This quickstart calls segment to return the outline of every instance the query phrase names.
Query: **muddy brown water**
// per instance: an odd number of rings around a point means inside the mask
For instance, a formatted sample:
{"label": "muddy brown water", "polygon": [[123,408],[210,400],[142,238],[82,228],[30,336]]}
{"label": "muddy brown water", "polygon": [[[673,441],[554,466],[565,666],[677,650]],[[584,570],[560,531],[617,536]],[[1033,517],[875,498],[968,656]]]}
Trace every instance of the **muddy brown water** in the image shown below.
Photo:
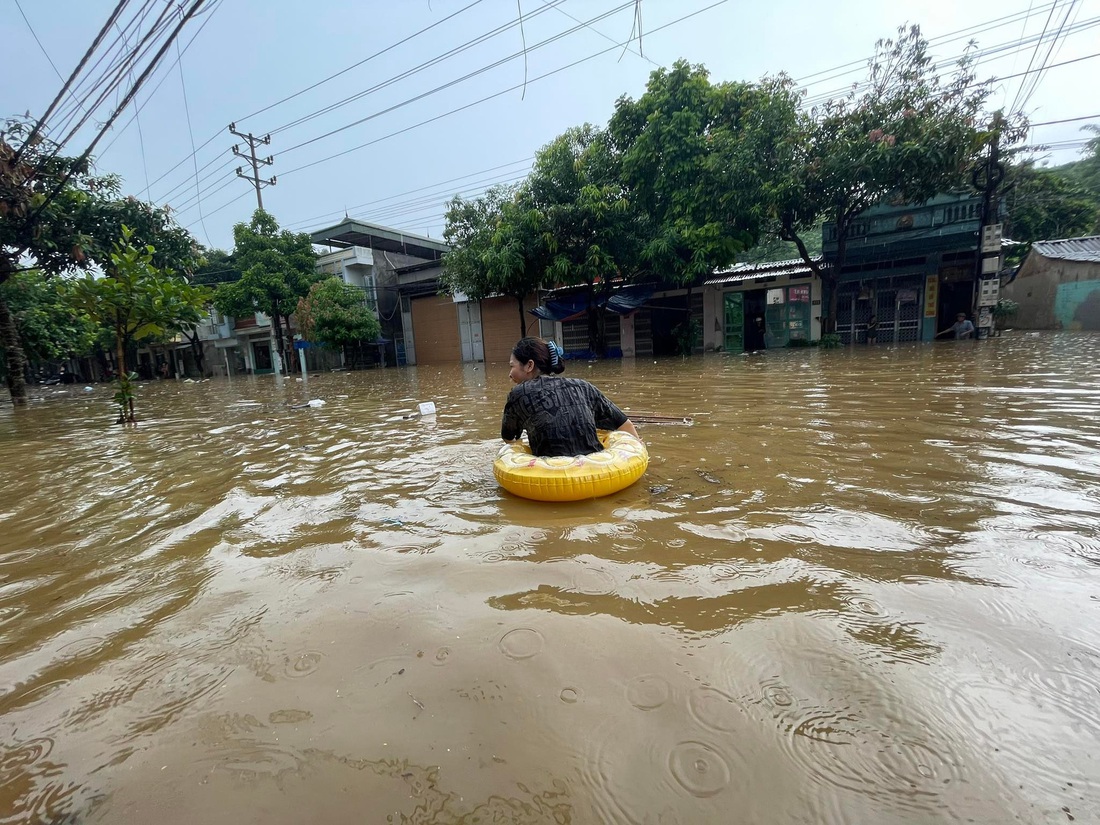
{"label": "muddy brown water", "polygon": [[[500,492],[490,473],[507,379],[506,365],[429,367],[314,376],[307,389],[324,407],[291,410],[304,396],[296,381],[278,391],[271,377],[141,386],[138,428],[112,427],[108,388],[51,390],[24,412],[0,414],[0,822],[750,823],[1096,821],[1100,796],[1100,337],[1073,334],[1011,335],[991,342],[568,365],[628,409],[694,417],[694,426],[642,426],[653,462],[641,483],[605,499],[566,505],[531,503]],[[405,417],[428,399],[439,408],[433,420]]]}

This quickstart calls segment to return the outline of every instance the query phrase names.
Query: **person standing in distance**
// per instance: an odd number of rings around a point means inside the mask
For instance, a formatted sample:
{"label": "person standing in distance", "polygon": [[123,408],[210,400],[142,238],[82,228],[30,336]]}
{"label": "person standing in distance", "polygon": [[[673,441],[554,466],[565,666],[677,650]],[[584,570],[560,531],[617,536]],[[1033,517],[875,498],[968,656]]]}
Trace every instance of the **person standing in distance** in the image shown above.
{"label": "person standing in distance", "polygon": [[554,377],[564,371],[564,353],[555,342],[526,336],[516,344],[509,360],[509,376],[515,385],[509,394],[502,417],[501,438],[508,443],[519,439],[523,431],[527,431],[530,449],[535,456],[566,456],[587,455],[604,449],[597,436],[597,429],[622,430],[639,439],[636,428],[623,411],[603,395],[596,387],[583,379]]}
{"label": "person standing in distance", "polygon": [[965,313],[959,312],[956,317],[956,323],[937,334],[937,337],[953,332],[956,340],[971,339],[975,332],[975,328],[972,322],[968,320]]}

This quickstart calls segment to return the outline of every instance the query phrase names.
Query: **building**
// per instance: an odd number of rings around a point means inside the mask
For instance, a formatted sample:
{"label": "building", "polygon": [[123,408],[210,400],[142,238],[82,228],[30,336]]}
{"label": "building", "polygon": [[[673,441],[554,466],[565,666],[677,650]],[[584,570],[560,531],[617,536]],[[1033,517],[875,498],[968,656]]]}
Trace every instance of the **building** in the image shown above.
{"label": "building", "polygon": [[431,281],[433,272],[438,273],[441,259],[449,247],[441,241],[357,219],[347,218],[334,226],[311,233],[311,241],[316,245],[329,247],[329,252],[318,258],[318,269],[340,277],[346,282],[364,290],[365,299],[374,307],[382,326],[382,340],[377,342],[383,362],[393,364],[416,363],[416,350],[411,331],[405,324],[406,306],[400,285],[403,272],[416,271],[427,273],[421,280]]}
{"label": "building", "polygon": [[[878,343],[933,340],[937,332],[950,326],[960,311],[972,318],[979,298],[980,277],[977,270],[978,234],[981,228],[982,198],[966,194],[938,196],[921,205],[882,204],[869,209],[854,221],[847,239],[845,262],[839,275],[836,330],[844,343],[861,342],[871,315],[878,316]],[[823,251],[826,264],[835,262],[838,248],[835,223],[824,224]],[[997,284],[995,270],[985,279]]]}
{"label": "building", "polygon": [[1002,297],[1018,304],[1018,312],[1009,322],[1015,327],[1025,329],[1072,330],[1100,330],[1100,235],[1080,238],[1036,242],[1012,280],[1002,288]]}
{"label": "building", "polygon": [[[717,273],[703,284],[703,345],[705,350],[722,350],[736,353],[763,348],[771,348],[810,343],[820,338],[821,324],[822,282],[802,259],[759,264],[740,264]],[[758,331],[756,319],[763,319],[763,329]]]}

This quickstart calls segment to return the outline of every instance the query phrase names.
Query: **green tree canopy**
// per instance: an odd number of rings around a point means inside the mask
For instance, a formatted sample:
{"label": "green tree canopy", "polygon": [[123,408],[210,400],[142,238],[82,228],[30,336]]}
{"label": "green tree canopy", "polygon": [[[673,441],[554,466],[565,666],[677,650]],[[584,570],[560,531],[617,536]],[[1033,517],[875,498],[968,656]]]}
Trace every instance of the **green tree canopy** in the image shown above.
{"label": "green tree canopy", "polygon": [[[117,242],[110,258],[110,274],[106,277],[98,277],[91,273],[66,284],[66,299],[74,309],[97,323],[113,330],[120,378],[128,382],[125,352],[131,342],[169,337],[199,323],[211,295],[207,288],[190,284],[183,276],[156,267],[153,263],[155,251],[151,246],[137,246],[130,228],[122,226],[122,239]],[[133,421],[134,415],[131,397],[127,409],[121,409],[120,417]]]}
{"label": "green tree canopy", "polygon": [[214,285],[233,282],[240,279],[241,273],[237,266],[232,254],[220,249],[209,249],[202,252],[201,259],[192,276],[192,281],[197,284]]}
{"label": "green tree canopy", "polygon": [[[900,29],[896,39],[879,40],[866,83],[840,98],[829,100],[798,120],[798,127],[791,140],[776,145],[777,163],[790,172],[773,191],[775,213],[785,239],[795,242],[808,265],[824,280],[829,296],[828,329],[836,322],[836,280],[845,260],[847,241],[855,219],[865,210],[888,197],[899,197],[910,202],[923,202],[938,193],[959,188],[990,137],[978,127],[990,84],[976,82],[971,55],[959,61],[952,72],[942,77],[928,53],[928,43],[916,26]],[[822,217],[836,225],[837,250],[831,267],[823,268],[808,252],[802,235],[817,225]]]}
{"label": "green tree canopy", "polygon": [[381,335],[381,325],[373,310],[367,304],[365,294],[362,290],[335,277],[327,277],[312,285],[306,297],[299,300],[295,316],[304,339],[335,349],[362,341],[373,343]]}
{"label": "green tree canopy", "polygon": [[[118,182],[116,177],[94,175],[88,163],[57,155],[55,145],[40,137],[28,140],[32,126],[25,120],[13,119],[6,122],[0,133],[0,285],[24,268],[26,260],[31,261],[44,277],[92,265],[85,250],[94,244],[95,211],[101,199],[117,194]],[[4,349],[7,383],[14,404],[25,404],[26,394],[23,372],[25,360],[15,319],[5,300],[0,295],[0,347]]]}
{"label": "green tree canopy", "polygon": [[619,155],[622,181],[650,227],[641,256],[650,269],[677,283],[688,284],[734,262],[738,253],[754,245],[768,215],[767,198],[783,170],[776,162],[775,146],[786,141],[797,118],[797,98],[788,79],[781,77],[758,84],[724,82],[713,85],[705,68],[678,61],[672,68],[653,71],[644,94],[637,100],[621,97],[607,128],[614,148]]}
{"label": "green tree canopy", "polygon": [[1089,234],[1097,224],[1098,205],[1084,189],[1068,180],[1057,170],[1039,169],[1030,161],[1009,166],[1004,192],[1007,217],[1005,229],[1006,236],[1024,245],[1012,250],[1011,257],[1016,261],[1021,260],[1035,241],[1066,238]]}
{"label": "green tree canopy", "polygon": [[316,257],[308,234],[280,231],[275,218],[262,210],[256,210],[250,222],[235,224],[233,260],[241,275],[239,280],[221,285],[215,294],[214,305],[224,314],[231,316],[248,316],[258,311],[270,316],[274,322],[278,351],[286,358],[283,323],[296,309],[299,299],[307,295],[311,286],[323,277],[315,271]]}
{"label": "green tree canopy", "polygon": [[645,215],[638,211],[621,179],[619,159],[613,149],[609,133],[589,124],[566,131],[539,151],[531,173],[516,202],[515,214],[522,229],[521,237],[533,238],[541,255],[547,281],[557,285],[581,284],[587,288],[589,349],[602,354],[604,347],[603,327],[598,308],[600,296],[609,293],[614,284],[634,277],[642,263],[643,234],[648,224]]}
{"label": "green tree canopy", "polygon": [[0,286],[0,297],[8,306],[15,320],[25,355],[42,360],[60,359],[87,355],[93,351],[100,328],[83,313],[74,313],[72,307],[65,299],[63,287],[57,280],[48,278],[41,271],[33,269],[17,273]]}

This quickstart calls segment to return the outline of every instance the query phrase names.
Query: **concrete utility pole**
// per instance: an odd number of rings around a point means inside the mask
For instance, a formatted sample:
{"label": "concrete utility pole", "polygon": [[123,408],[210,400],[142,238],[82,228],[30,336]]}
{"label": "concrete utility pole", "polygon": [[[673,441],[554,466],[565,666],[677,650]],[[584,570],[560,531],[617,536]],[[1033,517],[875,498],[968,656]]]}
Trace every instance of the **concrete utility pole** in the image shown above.
{"label": "concrete utility pole", "polygon": [[235,129],[235,123],[229,125],[229,131],[234,135],[240,138],[248,144],[248,154],[243,153],[238,145],[234,144],[232,148],[233,153],[249,162],[252,169],[252,175],[245,174],[242,167],[237,167],[236,174],[240,177],[252,182],[255,188],[258,208],[263,210],[262,195],[262,187],[270,185],[275,185],[277,180],[276,175],[266,180],[259,178],[259,167],[273,164],[273,157],[259,158],[256,154],[256,146],[261,145],[269,145],[271,141],[270,134],[258,139],[250,133],[241,133]]}
{"label": "concrete utility pole", "polygon": [[982,193],[981,219],[978,234],[978,245],[975,264],[975,303],[978,313],[975,323],[978,337],[986,337],[993,332],[993,311],[998,301],[1000,281],[1002,226],[999,220],[1000,212],[995,195],[1005,176],[1005,169],[999,158],[1001,132],[1004,125],[1002,113],[996,112],[991,125],[992,133],[988,156],[973,172],[972,185]]}
{"label": "concrete utility pole", "polygon": [[[229,130],[232,134],[240,138],[248,144],[248,154],[243,154],[237,144],[233,145],[232,150],[234,155],[245,158],[251,165],[252,175],[244,174],[242,167],[237,167],[236,175],[252,182],[255,188],[258,209],[263,210],[262,187],[276,184],[276,176],[264,180],[259,177],[259,167],[273,164],[273,157],[257,158],[256,147],[260,145],[269,145],[271,141],[270,134],[258,139],[250,133],[245,134],[236,130],[235,123],[230,123]],[[282,387],[282,362],[274,332],[274,318],[269,329],[269,344],[274,375],[278,386]]]}

